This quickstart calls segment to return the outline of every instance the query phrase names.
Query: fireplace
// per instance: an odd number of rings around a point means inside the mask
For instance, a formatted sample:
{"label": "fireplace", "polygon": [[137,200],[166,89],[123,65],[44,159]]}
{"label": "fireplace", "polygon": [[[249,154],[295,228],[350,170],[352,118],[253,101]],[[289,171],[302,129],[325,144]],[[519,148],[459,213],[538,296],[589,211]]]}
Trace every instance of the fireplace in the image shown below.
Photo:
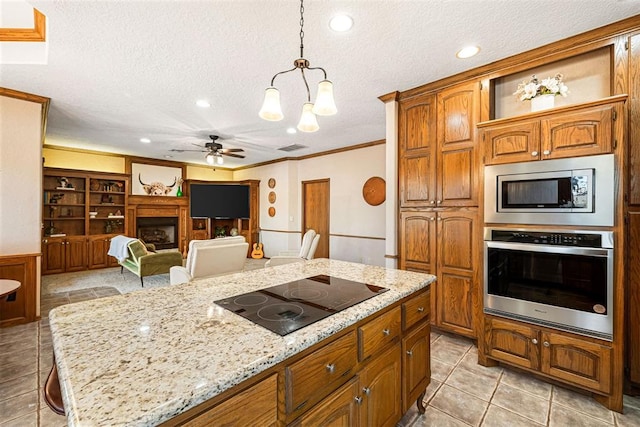
{"label": "fireplace", "polygon": [[165,249],[178,248],[178,217],[139,217],[137,220],[137,237],[141,239],[147,243],[151,243],[155,245],[157,249]]}

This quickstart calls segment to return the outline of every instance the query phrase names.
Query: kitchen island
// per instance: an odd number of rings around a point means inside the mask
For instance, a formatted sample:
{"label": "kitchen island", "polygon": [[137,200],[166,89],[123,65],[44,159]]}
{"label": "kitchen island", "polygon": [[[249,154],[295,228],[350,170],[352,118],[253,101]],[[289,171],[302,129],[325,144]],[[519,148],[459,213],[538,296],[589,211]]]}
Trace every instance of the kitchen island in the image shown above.
{"label": "kitchen island", "polygon": [[[62,306],[50,312],[51,332],[63,399],[69,426],[137,426],[191,422],[195,425],[206,425],[213,420],[260,420],[277,425],[295,423],[311,425],[323,415],[322,406],[338,404],[348,387],[358,393],[348,400],[349,416],[361,423],[375,423],[370,412],[357,413],[357,405],[365,405],[372,388],[362,385],[381,370],[392,374],[386,377],[397,392],[390,400],[394,417],[404,412],[424,392],[429,380],[429,286],[436,278],[430,275],[318,258],[303,264],[292,264],[195,281],[182,285],[143,290],[123,295]],[[317,275],[325,275],[388,288],[385,292],[284,336],[280,336],[217,305],[213,301]],[[319,366],[322,373],[312,371]]]}

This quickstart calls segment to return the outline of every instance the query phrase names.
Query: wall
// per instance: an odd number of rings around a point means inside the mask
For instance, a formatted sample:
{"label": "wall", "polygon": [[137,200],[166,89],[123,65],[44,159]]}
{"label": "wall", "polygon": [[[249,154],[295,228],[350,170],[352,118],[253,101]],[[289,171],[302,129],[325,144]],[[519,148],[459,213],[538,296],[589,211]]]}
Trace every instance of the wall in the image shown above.
{"label": "wall", "polygon": [[42,178],[42,169],[38,166],[42,163],[41,132],[41,118],[42,104],[8,97],[0,96],[0,195],[0,255],[29,254],[40,254]]}
{"label": "wall", "polygon": [[[264,244],[265,257],[273,256],[281,251],[299,249],[301,237],[302,189],[302,181],[328,178],[330,182],[330,258],[383,266],[385,251],[385,203],[378,206],[369,206],[362,197],[362,188],[367,179],[373,176],[385,177],[385,144],[368,147],[300,160],[292,160],[234,172],[234,180],[249,179],[260,179],[260,226],[262,230],[261,237]],[[267,199],[269,191],[276,191],[277,196],[275,204],[270,204]],[[276,215],[271,219],[267,213],[269,205],[276,207]],[[270,177],[276,179],[276,187],[272,190],[266,185]]]}

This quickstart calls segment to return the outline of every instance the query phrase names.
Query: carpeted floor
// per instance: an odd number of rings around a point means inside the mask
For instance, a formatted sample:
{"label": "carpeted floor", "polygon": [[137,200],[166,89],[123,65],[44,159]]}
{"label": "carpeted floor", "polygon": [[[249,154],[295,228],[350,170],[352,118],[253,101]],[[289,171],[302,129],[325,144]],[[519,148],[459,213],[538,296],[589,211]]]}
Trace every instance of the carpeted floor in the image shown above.
{"label": "carpeted floor", "polygon": [[[101,269],[50,275],[46,275],[42,277],[42,295],[44,296],[86,289],[106,287],[112,287],[118,290],[122,294],[145,289],[157,287],[161,287],[169,285],[169,273],[152,276],[144,277],[144,287],[141,286],[139,277],[125,269],[121,275],[120,267],[113,268]],[[247,259],[245,266],[245,271],[263,268],[267,259]]]}

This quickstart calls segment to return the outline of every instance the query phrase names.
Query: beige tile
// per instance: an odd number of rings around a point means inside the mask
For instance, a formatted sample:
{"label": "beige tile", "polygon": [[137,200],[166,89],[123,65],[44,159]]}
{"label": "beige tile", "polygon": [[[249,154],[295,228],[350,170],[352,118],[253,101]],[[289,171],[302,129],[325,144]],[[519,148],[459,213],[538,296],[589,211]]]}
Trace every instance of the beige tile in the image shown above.
{"label": "beige tile", "polygon": [[623,398],[623,403],[625,407],[631,407],[636,409],[640,409],[640,396],[634,396],[624,395]]}
{"label": "beige tile", "polygon": [[437,359],[448,364],[453,365],[457,364],[462,358],[468,350],[468,346],[458,344],[445,339],[445,335],[441,337],[431,344],[431,353],[432,359]]}
{"label": "beige tile", "polygon": [[39,427],[67,427],[67,421],[65,416],[59,415],[54,412],[50,409],[43,403],[42,409],[39,411],[39,415],[40,419]]}
{"label": "beige tile", "polygon": [[[32,361],[37,360],[38,348],[34,346],[24,350],[4,353],[0,354],[0,369],[5,365],[23,362],[26,360]],[[0,376],[0,381],[2,381],[1,378]]]}
{"label": "beige tile", "polygon": [[38,416],[37,412],[33,412],[16,418],[9,419],[5,419],[4,414],[0,420],[0,427],[38,427]]}
{"label": "beige tile", "polygon": [[640,409],[629,406],[624,408],[624,414],[614,413],[614,417],[616,421],[617,426],[622,427],[635,427],[640,426]]}
{"label": "beige tile", "polygon": [[444,384],[437,392],[431,401],[430,406],[434,407],[451,416],[473,426],[479,425],[488,406],[488,402],[482,400],[464,392]]}
{"label": "beige tile", "polygon": [[420,415],[415,404],[409,408],[409,409],[403,416],[401,420],[396,424],[396,427],[408,427],[412,426],[412,425],[416,419]]}
{"label": "beige tile", "polygon": [[35,333],[31,335],[23,335],[20,339],[9,341],[0,340],[0,354],[16,352],[29,350],[31,348],[35,348],[37,345],[37,337]]}
{"label": "beige tile", "polygon": [[43,347],[45,348],[41,348],[39,359],[40,368],[41,370],[47,367],[51,367],[53,364],[53,352],[52,347]]}
{"label": "beige tile", "polygon": [[36,390],[14,397],[1,401],[0,402],[0,414],[3,414],[3,420],[9,421],[37,411],[38,407],[38,394],[37,390]]}
{"label": "beige tile", "polygon": [[8,381],[28,374],[37,372],[38,370],[37,358],[30,357],[23,360],[11,363],[5,364],[0,364],[0,377],[4,381]]}
{"label": "beige tile", "polygon": [[31,391],[37,390],[38,385],[38,377],[37,373],[26,374],[28,375],[19,376],[7,381],[3,378],[1,378],[0,389],[0,401],[13,397],[24,394]]}
{"label": "beige tile", "polygon": [[554,385],[552,401],[553,402],[583,413],[595,418],[605,421],[606,423],[613,424],[613,413],[592,398]]}
{"label": "beige tile", "polygon": [[455,346],[458,346],[465,349],[465,351],[470,349],[473,345],[473,341],[467,338],[462,337],[446,333],[441,334],[442,341]]}
{"label": "beige tile", "polygon": [[424,414],[418,417],[415,421],[412,427],[435,427],[433,426],[442,427],[468,427],[468,425],[463,422],[452,417],[431,406],[429,406]]}
{"label": "beige tile", "polygon": [[494,379],[498,379],[503,372],[503,368],[500,366],[490,367],[486,367],[478,364],[477,351],[473,351],[471,348],[465,355],[461,361],[460,361],[459,365],[470,371],[488,378]]}
{"label": "beige tile", "polygon": [[430,383],[426,390],[425,396],[423,397],[423,401],[425,405],[428,404],[440,387],[441,387],[442,383],[436,380],[432,379],[431,379]]}
{"label": "beige tile", "polygon": [[591,417],[581,412],[576,411],[570,408],[554,403],[552,403],[551,407],[549,425],[551,427],[579,426],[582,427],[597,427],[609,425],[613,425],[613,418],[611,423],[607,423],[602,420]]}
{"label": "beige tile", "polygon": [[500,383],[497,388],[493,397],[491,403],[532,420],[540,424],[546,424],[550,404],[549,400],[541,398],[513,387]]}
{"label": "beige tile", "polygon": [[436,332],[430,332],[430,342],[432,343],[440,337],[440,334]]}
{"label": "beige tile", "polygon": [[489,402],[496,388],[498,382],[498,378],[489,378],[470,371],[458,365],[449,376],[445,382],[445,384],[468,393],[485,401]]}
{"label": "beige tile", "polygon": [[448,364],[432,357],[431,362],[431,378],[436,380],[440,382],[444,382],[454,368],[454,365]]}
{"label": "beige tile", "polygon": [[495,405],[489,405],[482,424],[483,427],[536,427],[543,425],[536,423],[529,419]]}
{"label": "beige tile", "polygon": [[37,322],[32,322],[30,323],[2,328],[0,328],[0,343],[11,340],[15,340],[16,337],[20,337],[24,335],[28,335],[35,332],[38,326]]}
{"label": "beige tile", "polygon": [[551,399],[552,385],[536,378],[533,375],[512,370],[507,368],[508,369],[504,369],[503,375],[500,382],[546,399]]}

